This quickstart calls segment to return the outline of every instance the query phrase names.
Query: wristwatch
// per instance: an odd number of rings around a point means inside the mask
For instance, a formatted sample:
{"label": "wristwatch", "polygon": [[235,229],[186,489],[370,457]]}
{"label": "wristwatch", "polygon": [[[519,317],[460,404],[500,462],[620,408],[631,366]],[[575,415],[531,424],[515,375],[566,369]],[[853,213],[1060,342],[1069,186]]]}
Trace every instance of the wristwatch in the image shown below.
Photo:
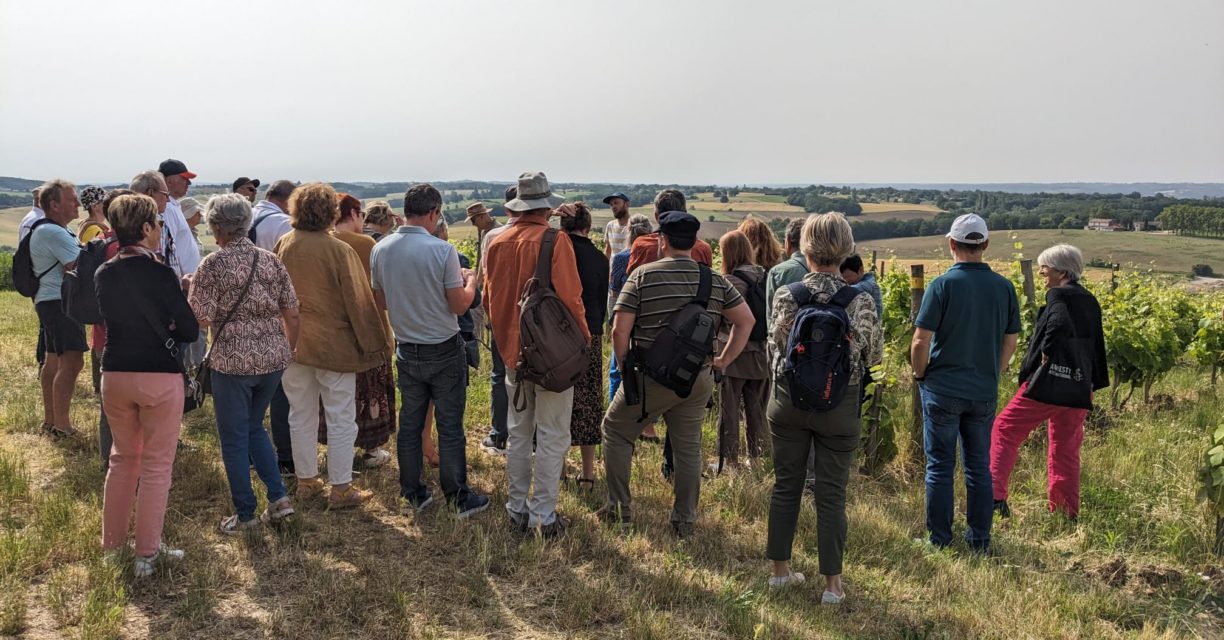
{"label": "wristwatch", "polygon": [[925,380],[925,376],[918,376],[915,372],[911,372],[913,381],[917,383],[923,382]]}

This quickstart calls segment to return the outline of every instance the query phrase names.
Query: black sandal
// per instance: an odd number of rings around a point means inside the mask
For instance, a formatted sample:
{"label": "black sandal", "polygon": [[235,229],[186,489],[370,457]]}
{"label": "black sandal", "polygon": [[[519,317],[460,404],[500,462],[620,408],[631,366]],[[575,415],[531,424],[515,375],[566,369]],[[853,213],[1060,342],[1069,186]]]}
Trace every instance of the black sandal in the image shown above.
{"label": "black sandal", "polygon": [[73,438],[79,435],[80,431],[74,427],[70,427],[66,430],[62,430],[57,428],[53,425],[48,424],[43,426],[45,427],[47,433],[55,440],[60,440]]}
{"label": "black sandal", "polygon": [[577,478],[577,486],[580,491],[593,491],[595,487],[595,480],[592,478]]}

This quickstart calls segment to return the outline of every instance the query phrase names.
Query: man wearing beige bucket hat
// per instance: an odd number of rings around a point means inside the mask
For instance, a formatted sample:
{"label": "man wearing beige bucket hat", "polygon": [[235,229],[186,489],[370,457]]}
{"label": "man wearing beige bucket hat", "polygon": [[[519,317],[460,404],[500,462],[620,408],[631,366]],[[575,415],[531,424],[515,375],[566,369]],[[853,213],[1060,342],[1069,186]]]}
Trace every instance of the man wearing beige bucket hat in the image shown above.
{"label": "man wearing beige bucket hat", "polygon": [[[570,445],[570,419],[574,392],[572,387],[558,393],[520,379],[516,367],[520,360],[520,296],[527,281],[534,277],[544,242],[551,234],[551,287],[573,319],[585,318],[574,250],[568,235],[551,229],[547,218],[564,202],[564,198],[553,195],[546,176],[540,172],[526,172],[519,176],[516,196],[505,203],[507,210],[519,213],[518,220],[491,241],[485,253],[485,302],[491,324],[506,365],[506,393],[515,397],[508,414],[509,445],[507,455],[508,494],[507,511],[513,526],[522,531],[538,528],[544,538],[556,537],[564,532],[567,522],[556,513],[560,479],[566,453]],[[589,342],[590,336],[586,322],[574,322]],[[534,457],[532,450],[533,435],[536,443]]]}

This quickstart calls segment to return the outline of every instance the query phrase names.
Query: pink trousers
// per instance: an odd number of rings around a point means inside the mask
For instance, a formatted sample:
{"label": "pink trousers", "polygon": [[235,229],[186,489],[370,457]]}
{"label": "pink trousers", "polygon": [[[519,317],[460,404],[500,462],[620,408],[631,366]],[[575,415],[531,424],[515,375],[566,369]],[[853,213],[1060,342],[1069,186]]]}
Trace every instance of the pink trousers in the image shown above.
{"label": "pink trousers", "polygon": [[1044,421],[1048,421],[1048,477],[1049,507],[1051,511],[1061,509],[1073,517],[1078,515],[1080,480],[1080,450],[1083,439],[1083,426],[1089,410],[1051,405],[1023,397],[1026,382],[994,421],[990,464],[993,480],[993,492],[995,500],[1006,500],[1008,496],[1009,482],[1022,443],[1031,432]]}
{"label": "pink trousers", "polygon": [[112,431],[113,441],[104,493],[102,532],[102,548],[108,550],[122,546],[126,541],[133,508],[135,504],[135,553],[141,556],[152,556],[159,550],[184,402],[184,386],[182,374],[173,373],[103,372],[101,384],[103,405]]}

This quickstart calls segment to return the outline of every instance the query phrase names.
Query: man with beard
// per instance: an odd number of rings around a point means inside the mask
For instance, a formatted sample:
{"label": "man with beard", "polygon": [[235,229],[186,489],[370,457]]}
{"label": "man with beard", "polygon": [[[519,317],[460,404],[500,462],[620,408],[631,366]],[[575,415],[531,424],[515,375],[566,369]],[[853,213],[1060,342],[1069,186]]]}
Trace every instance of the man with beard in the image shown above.
{"label": "man with beard", "polygon": [[624,193],[616,192],[604,198],[603,202],[610,206],[614,219],[609,221],[605,227],[604,233],[605,245],[605,254],[610,262],[613,255],[628,248],[629,230],[628,218],[629,214],[629,199]]}

